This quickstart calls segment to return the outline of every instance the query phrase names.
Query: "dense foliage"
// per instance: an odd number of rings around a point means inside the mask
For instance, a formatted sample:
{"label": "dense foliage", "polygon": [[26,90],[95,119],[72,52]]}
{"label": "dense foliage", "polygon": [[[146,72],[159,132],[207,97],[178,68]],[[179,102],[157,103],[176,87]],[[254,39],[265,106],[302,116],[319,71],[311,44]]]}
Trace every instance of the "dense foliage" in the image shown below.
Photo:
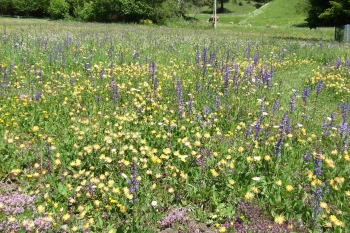
{"label": "dense foliage", "polygon": [[324,0],[300,0],[298,3],[298,7],[305,12],[307,16],[306,20],[310,28],[315,28],[318,26],[336,26],[348,24],[350,23],[350,1],[346,0],[336,0],[332,1]]}
{"label": "dense foliage", "polygon": [[143,19],[149,19],[156,22],[160,22],[167,18],[184,15],[187,8],[193,4],[198,5],[206,4],[206,2],[201,0],[186,1],[170,0],[97,0],[92,1],[82,0],[7,0],[0,0],[0,14],[42,17],[50,17],[54,19],[75,18],[79,20],[86,21],[113,22],[118,21],[131,22],[129,21],[138,22]]}
{"label": "dense foliage", "polygon": [[[208,6],[212,8],[214,4],[214,0],[127,0],[44,0],[0,0],[0,15],[13,15],[37,17],[49,17],[52,19],[76,19],[81,21],[98,22],[146,22],[144,21],[160,23],[170,18],[183,17],[191,7],[199,7]],[[217,4],[218,12],[225,12],[224,4],[232,2],[234,4],[242,4],[243,0],[217,0]],[[262,4],[272,0],[256,0],[257,3]]]}

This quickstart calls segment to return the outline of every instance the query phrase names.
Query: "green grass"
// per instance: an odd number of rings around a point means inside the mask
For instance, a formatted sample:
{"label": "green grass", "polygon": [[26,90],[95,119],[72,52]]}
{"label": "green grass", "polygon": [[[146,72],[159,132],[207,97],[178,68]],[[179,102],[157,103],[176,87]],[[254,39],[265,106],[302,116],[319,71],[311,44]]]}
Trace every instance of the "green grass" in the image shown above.
{"label": "green grass", "polygon": [[[235,24],[246,18],[250,12],[254,11],[256,8],[254,5],[254,1],[249,4],[243,1],[241,6],[237,4],[230,3],[226,3],[224,6],[225,10],[225,13],[220,13],[218,14],[219,18],[219,22],[222,23],[228,24],[231,22],[235,23]],[[213,9],[207,6],[199,9],[193,9],[191,13],[188,15],[191,17],[195,16],[198,20],[203,22],[207,21],[209,17],[213,14]]]}
{"label": "green grass", "polygon": [[293,0],[275,0],[262,7],[250,13],[244,20],[240,21],[243,24],[251,24],[255,26],[264,26],[268,25],[285,26],[289,26],[289,27],[298,25],[304,23],[305,16],[297,14],[295,7],[296,2]]}
{"label": "green grass", "polygon": [[[246,3],[248,2],[243,1],[241,7],[237,4],[227,3],[225,5],[225,9],[227,12],[223,13],[219,13],[219,20],[220,24],[228,24],[231,22],[242,25],[263,26],[270,25],[282,27],[286,26],[291,27],[305,24],[305,16],[297,13],[295,7],[295,1],[291,0],[275,0],[257,9],[255,2]],[[212,9],[208,7],[204,7],[199,10],[200,14],[196,14],[196,18],[200,21],[204,22],[209,18],[212,13]],[[192,17],[199,11],[198,10],[194,10],[195,11],[188,15]],[[207,14],[203,14],[204,11]]]}
{"label": "green grass", "polygon": [[152,25],[105,24],[0,18],[0,130],[3,134],[0,146],[0,231],[6,232],[17,227],[16,232],[34,231],[55,232],[164,232],[175,231],[194,232],[198,229],[222,232],[235,232],[241,227],[269,232],[273,227],[276,232],[349,232],[350,160],[347,147],[350,121],[349,57],[349,44],[334,42],[332,28],[322,28],[315,30],[285,26],[268,29],[264,26],[230,25],[221,21],[216,30],[204,22],[168,21],[169,27]]}

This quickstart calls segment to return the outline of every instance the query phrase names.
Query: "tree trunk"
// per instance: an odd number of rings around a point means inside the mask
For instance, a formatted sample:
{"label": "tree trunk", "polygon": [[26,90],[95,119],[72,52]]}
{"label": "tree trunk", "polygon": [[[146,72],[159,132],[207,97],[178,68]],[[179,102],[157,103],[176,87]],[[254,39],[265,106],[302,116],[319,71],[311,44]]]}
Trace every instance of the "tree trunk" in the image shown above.
{"label": "tree trunk", "polygon": [[224,2],[223,1],[219,1],[221,2],[221,6],[220,11],[222,13],[224,13]]}

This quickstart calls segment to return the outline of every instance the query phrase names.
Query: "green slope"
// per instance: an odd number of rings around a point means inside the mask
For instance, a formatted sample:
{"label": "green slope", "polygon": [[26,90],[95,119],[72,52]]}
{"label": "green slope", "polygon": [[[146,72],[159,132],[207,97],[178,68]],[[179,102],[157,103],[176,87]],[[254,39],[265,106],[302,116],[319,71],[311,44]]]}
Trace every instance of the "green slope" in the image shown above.
{"label": "green slope", "polygon": [[295,8],[296,0],[275,0],[252,12],[245,18],[238,23],[243,24],[250,24],[254,26],[264,26],[268,25],[283,26],[295,26],[304,23],[305,16],[297,14]]}

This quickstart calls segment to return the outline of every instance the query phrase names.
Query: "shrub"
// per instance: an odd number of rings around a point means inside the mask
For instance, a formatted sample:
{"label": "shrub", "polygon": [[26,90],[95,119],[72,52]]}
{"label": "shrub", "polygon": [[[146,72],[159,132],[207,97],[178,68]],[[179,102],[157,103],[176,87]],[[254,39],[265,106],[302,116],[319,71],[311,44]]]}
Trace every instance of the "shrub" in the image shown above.
{"label": "shrub", "polygon": [[64,0],[52,0],[50,3],[48,10],[48,12],[51,18],[56,20],[59,19],[63,19],[69,16],[69,4]]}

